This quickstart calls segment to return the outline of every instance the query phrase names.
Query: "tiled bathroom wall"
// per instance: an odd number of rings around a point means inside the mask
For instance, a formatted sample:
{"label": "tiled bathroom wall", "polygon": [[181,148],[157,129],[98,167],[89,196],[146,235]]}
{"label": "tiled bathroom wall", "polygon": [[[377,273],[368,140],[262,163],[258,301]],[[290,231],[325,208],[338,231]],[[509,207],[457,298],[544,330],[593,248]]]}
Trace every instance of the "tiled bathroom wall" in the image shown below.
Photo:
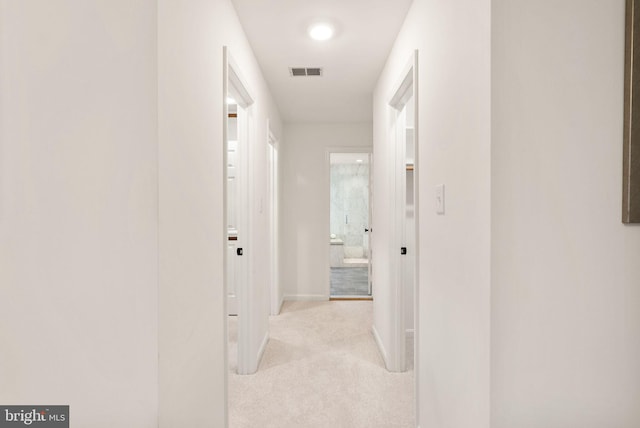
{"label": "tiled bathroom wall", "polygon": [[344,241],[344,258],[368,258],[368,238],[363,230],[368,226],[369,212],[369,165],[365,163],[355,163],[353,164],[332,164],[330,169],[331,185],[331,207],[330,218],[331,234],[335,234],[337,239]]}

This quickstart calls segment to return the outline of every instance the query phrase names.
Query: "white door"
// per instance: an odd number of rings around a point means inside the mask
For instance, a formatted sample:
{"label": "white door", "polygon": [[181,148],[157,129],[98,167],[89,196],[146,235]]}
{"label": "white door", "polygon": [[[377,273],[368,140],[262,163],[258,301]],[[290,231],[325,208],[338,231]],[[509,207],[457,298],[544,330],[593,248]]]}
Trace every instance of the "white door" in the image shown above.
{"label": "white door", "polygon": [[269,132],[268,142],[269,180],[268,186],[269,194],[269,226],[270,252],[269,256],[270,270],[271,315],[279,315],[281,304],[281,293],[279,283],[279,253],[278,228],[279,224],[278,199],[278,152],[277,141],[271,132]]}
{"label": "white door", "polygon": [[416,144],[418,132],[417,123],[415,119],[417,111],[416,83],[417,51],[398,81],[396,92],[389,103],[393,119],[391,139],[395,155],[393,160],[394,186],[394,209],[392,257],[390,261],[393,278],[391,303],[392,311],[390,326],[392,331],[388,367],[392,371],[405,371],[407,364],[407,356],[412,357],[411,348],[407,342],[415,338],[414,329],[416,317],[419,316],[416,305],[418,294],[417,281],[419,273],[418,258],[419,226],[417,220],[419,169],[417,163],[418,145]]}
{"label": "white door", "polygon": [[373,287],[372,283],[373,273],[372,267],[373,261],[373,241],[372,243],[373,235],[372,236],[373,228],[373,198],[373,154],[368,154],[369,162],[369,200],[368,207],[369,213],[368,224],[365,230],[365,238],[367,242],[368,252],[368,295],[373,297]]}
{"label": "white door", "polygon": [[[404,278],[403,284],[404,288],[405,337],[406,341],[411,341],[414,333],[414,310],[416,279],[417,247],[416,224],[416,185],[415,144],[415,119],[413,97],[407,101],[405,108],[404,151],[405,166],[404,171],[405,196],[404,205],[404,242],[409,251],[403,256],[404,260],[403,272]],[[413,355],[407,354],[406,360],[410,359]]]}
{"label": "white door", "polygon": [[[237,374],[251,374],[257,370],[262,353],[268,339],[268,333],[261,337],[257,334],[264,326],[268,326],[268,318],[255,309],[255,293],[259,291],[252,275],[252,258],[256,255],[251,253],[252,235],[251,225],[255,222],[250,197],[255,179],[253,174],[250,147],[255,147],[255,127],[254,100],[250,93],[237,65],[229,54],[227,47],[223,47],[224,81],[223,99],[226,105],[224,110],[227,114],[224,118],[229,125],[225,129],[224,168],[227,180],[225,204],[226,208],[224,225],[227,236],[225,243],[226,272],[226,284],[228,313],[237,315]],[[229,113],[235,113],[236,117],[229,117]]]}
{"label": "white door", "polygon": [[227,238],[228,242],[227,251],[227,281],[228,301],[227,306],[229,315],[238,315],[238,290],[242,289],[243,283],[247,279],[244,252],[244,243],[247,237],[246,216],[247,203],[242,203],[247,200],[246,172],[246,114],[243,108],[235,104],[230,104],[229,107],[227,151]]}

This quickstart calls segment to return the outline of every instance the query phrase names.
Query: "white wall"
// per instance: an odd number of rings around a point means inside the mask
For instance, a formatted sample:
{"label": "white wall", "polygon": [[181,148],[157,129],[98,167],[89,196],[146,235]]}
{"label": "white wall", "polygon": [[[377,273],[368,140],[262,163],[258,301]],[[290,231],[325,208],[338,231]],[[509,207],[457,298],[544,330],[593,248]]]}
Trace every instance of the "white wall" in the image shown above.
{"label": "white wall", "polygon": [[367,151],[372,145],[372,123],[322,124],[287,123],[280,152],[282,203],[280,230],[281,257],[280,262],[280,276],[283,283],[285,299],[329,299],[329,224],[330,220],[328,148],[357,147]]}
{"label": "white wall", "polygon": [[624,1],[547,1],[493,0],[493,47],[492,260],[492,427],[606,427],[632,428],[640,425],[640,227],[621,225],[624,28]]}
{"label": "white wall", "polygon": [[95,0],[22,1],[2,0],[0,4],[0,344],[0,401],[4,404],[70,404],[72,427],[157,426],[157,332],[157,227],[156,10],[155,1]]}
{"label": "white wall", "polygon": [[228,45],[255,99],[256,145],[250,149],[255,182],[252,192],[250,209],[256,219],[252,227],[256,237],[246,254],[256,254],[252,274],[257,284],[251,293],[254,338],[252,342],[255,352],[268,328],[269,303],[267,281],[267,210],[259,211],[261,197],[263,207],[267,207],[267,117],[277,138],[282,134],[280,120],[230,1],[226,0],[159,0],[158,5],[158,31],[160,229],[160,349],[159,395],[160,403],[160,427],[188,426],[221,427],[226,416],[225,298],[223,283],[223,253],[225,249],[225,226],[223,222],[223,102],[223,45]]}
{"label": "white wall", "polygon": [[[414,49],[419,50],[419,202],[420,245],[419,320],[418,402],[419,424],[423,427],[489,427],[489,396],[490,202],[490,0],[414,0],[413,4],[377,85],[374,95],[374,151],[376,158],[374,178],[374,214],[375,224],[374,257],[379,260],[387,258],[398,248],[389,248],[392,241],[390,222],[392,218],[390,176],[393,153],[388,141],[388,105],[394,86]],[[389,293],[389,272],[384,264],[376,263],[374,267],[374,283],[378,294],[374,302],[374,324],[384,344],[389,345],[391,314],[384,293]],[[446,184],[446,216],[435,215],[435,185]]]}

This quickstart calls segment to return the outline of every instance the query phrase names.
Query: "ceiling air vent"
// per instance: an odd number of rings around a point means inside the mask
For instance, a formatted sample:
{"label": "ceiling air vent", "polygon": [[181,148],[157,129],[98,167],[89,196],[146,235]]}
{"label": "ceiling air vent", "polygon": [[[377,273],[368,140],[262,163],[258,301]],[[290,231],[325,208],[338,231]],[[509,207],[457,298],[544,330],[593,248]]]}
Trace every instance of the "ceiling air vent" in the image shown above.
{"label": "ceiling air vent", "polygon": [[312,76],[322,76],[322,68],[314,67],[289,67],[291,77]]}

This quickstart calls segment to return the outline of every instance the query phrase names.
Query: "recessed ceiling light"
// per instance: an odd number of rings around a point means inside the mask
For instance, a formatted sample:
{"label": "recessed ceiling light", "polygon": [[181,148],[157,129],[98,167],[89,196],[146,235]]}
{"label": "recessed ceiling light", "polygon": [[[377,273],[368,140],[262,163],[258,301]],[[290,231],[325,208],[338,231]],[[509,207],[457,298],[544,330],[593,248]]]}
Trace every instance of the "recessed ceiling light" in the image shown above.
{"label": "recessed ceiling light", "polygon": [[361,159],[357,159],[356,161],[357,163],[361,163],[364,161]]}
{"label": "recessed ceiling light", "polygon": [[309,28],[309,35],[312,39],[320,41],[324,41],[329,39],[334,35],[334,30],[332,26],[328,24],[324,23],[321,23],[313,25]]}

